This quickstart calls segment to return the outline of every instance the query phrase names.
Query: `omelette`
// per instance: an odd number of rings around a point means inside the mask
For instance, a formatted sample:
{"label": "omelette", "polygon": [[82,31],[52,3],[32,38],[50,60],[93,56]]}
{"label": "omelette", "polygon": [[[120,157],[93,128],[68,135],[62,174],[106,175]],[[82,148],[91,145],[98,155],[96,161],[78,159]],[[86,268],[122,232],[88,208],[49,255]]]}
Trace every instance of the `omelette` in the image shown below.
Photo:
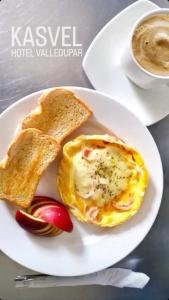
{"label": "omelette", "polygon": [[142,157],[134,148],[129,146],[121,140],[116,137],[107,135],[82,135],[65,144],[63,148],[63,156],[61,160],[57,181],[58,188],[62,199],[65,204],[69,206],[70,210],[77,219],[83,222],[87,222],[105,227],[112,227],[123,223],[137,213],[143,201],[144,196],[148,183],[148,173]]}

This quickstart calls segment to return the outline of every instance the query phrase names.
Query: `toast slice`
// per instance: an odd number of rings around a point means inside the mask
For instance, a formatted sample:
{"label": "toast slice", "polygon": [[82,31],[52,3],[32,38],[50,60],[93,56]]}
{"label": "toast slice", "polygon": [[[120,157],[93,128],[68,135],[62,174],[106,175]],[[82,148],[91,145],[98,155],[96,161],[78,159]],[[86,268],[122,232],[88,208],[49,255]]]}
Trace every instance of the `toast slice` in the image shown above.
{"label": "toast slice", "polygon": [[36,128],[40,130],[44,133],[52,136],[61,142],[68,135],[83,124],[91,116],[92,112],[80,99],[76,97],[74,93],[68,90],[59,88],[56,88],[46,92],[40,97],[39,101],[39,105],[27,116],[25,118],[22,123],[22,129],[31,128]]}
{"label": "toast slice", "polygon": [[20,132],[16,138],[11,144],[8,150],[6,158],[0,162],[0,199],[4,199],[8,200],[13,203],[24,208],[28,208],[30,206],[40,179],[43,173],[48,166],[56,157],[60,149],[60,144],[53,138],[44,134],[40,131],[36,129],[27,129]]}

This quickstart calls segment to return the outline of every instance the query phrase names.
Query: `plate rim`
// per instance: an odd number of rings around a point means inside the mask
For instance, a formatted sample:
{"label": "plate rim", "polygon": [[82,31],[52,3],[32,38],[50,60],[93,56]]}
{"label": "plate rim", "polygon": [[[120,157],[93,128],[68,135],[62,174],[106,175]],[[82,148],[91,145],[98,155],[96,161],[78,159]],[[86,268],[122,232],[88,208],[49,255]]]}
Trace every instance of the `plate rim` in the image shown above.
{"label": "plate rim", "polygon": [[[113,263],[113,266],[117,263],[119,262],[126,257],[136,249],[141,243],[147,235],[152,227],[158,215],[162,200],[163,195],[164,183],[164,178],[163,167],[161,157],[158,148],[154,139],[152,135],[148,129],[147,128],[136,115],[127,108],[124,105],[113,99],[109,96],[99,91],[88,88],[83,87],[71,86],[59,86],[56,88],[64,88],[69,89],[74,91],[83,90],[94,94],[98,94],[102,96],[107,98],[112,101],[112,100],[119,106],[126,110],[135,117],[142,127],[143,126],[146,131],[154,144],[155,147],[159,158],[160,168],[161,185],[160,194],[161,196],[159,200],[156,213],[153,218],[153,220],[149,226],[147,231],[146,232],[136,245],[135,245],[126,253],[127,254]],[[108,267],[112,266],[109,262],[109,264],[105,263],[102,263],[102,266],[98,267],[95,266],[94,271],[84,272],[82,270],[78,270],[78,272],[74,271],[70,273],[57,274],[57,271],[54,275],[54,273],[46,273],[48,274],[56,276],[64,277],[65,276],[69,277],[86,275],[91,273],[100,271]],[[0,118],[5,114],[12,108],[20,104],[20,103],[25,101],[31,97],[37,96],[37,100],[39,95],[46,91],[56,87],[50,87],[48,88],[42,89],[25,96],[15,102],[7,108],[0,114]],[[40,266],[38,268],[37,266],[32,268],[29,264],[30,263],[23,263],[19,261],[9,254],[2,249],[0,249],[1,251],[11,259],[26,268],[37,272],[43,272]]]}

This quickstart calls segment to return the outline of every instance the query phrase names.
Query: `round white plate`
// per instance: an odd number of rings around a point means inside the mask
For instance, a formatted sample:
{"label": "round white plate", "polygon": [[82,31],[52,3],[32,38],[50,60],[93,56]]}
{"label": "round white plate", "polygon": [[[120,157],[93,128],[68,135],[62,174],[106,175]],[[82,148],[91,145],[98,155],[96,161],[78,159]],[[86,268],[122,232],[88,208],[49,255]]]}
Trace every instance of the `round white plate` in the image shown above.
{"label": "round white plate", "polygon": [[169,102],[168,98],[169,92],[169,86],[164,86],[157,89],[145,90],[138,87],[129,80],[124,73],[121,63],[121,57],[126,46],[132,28],[136,21],[144,14],[155,9],[159,8],[157,5],[150,1],[146,0],[139,0],[132,4],[122,11],[103,27],[103,28],[97,35],[86,52],[83,62],[83,67],[90,81],[95,89],[104,93],[110,96],[117,101],[125,106],[141,119],[142,122],[147,126],[155,123],[169,114]]}
{"label": "round white plate", "polygon": [[[57,237],[40,237],[32,235],[23,230],[16,222],[14,217],[16,208],[12,205],[4,201],[0,201],[0,249],[12,259],[28,268],[47,274],[63,276],[72,276],[85,274],[100,270],[116,263],[130,253],[143,239],[150,229],[157,215],[161,201],[163,186],[163,175],[161,161],[157,147],[150,133],[137,117],[120,104],[100,93],[93,90],[77,87],[69,87],[69,89],[75,92],[94,112],[94,117],[72,135],[76,136],[82,133],[103,133],[107,130],[96,122],[98,122],[113,131],[129,144],[137,148],[142,154],[150,174],[150,183],[146,193],[145,200],[138,214],[129,221],[124,224],[112,229],[103,229],[93,225],[85,224],[79,222],[73,219],[74,223],[74,230],[72,234],[64,233]],[[14,135],[19,121],[37,105],[37,101],[42,92],[40,91],[24,98],[14,104],[1,114],[0,119],[0,135],[1,139],[0,156],[1,160],[4,156],[8,146]],[[55,184],[57,166],[55,161],[48,169],[41,180],[37,192],[38,195],[45,195],[58,198]]]}

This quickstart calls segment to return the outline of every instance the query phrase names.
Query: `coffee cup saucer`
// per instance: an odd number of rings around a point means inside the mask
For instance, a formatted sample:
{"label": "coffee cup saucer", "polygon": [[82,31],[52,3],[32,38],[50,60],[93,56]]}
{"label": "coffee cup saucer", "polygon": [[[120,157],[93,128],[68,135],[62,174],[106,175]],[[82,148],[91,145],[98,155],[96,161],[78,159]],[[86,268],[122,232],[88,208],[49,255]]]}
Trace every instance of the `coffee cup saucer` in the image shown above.
{"label": "coffee cup saucer", "polygon": [[117,15],[103,27],[103,28],[97,35],[89,47],[83,60],[83,68],[86,74],[94,88],[110,96],[118,102],[122,104],[130,110],[141,119],[142,122],[147,126],[154,124],[169,114],[169,86],[165,85],[157,89],[147,90],[138,87],[127,78],[121,65],[121,58],[132,28],[135,22],[144,14],[148,12],[159,8],[160,7],[147,0],[140,0],[129,6]]}

